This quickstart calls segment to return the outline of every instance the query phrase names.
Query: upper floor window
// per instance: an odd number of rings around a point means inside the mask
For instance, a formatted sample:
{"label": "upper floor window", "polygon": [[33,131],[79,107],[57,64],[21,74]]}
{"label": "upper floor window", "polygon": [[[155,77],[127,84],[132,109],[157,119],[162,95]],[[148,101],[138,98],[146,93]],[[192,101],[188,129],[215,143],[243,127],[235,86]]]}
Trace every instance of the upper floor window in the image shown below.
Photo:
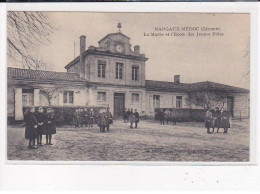
{"label": "upper floor window", "polygon": [[100,101],[101,101],[105,102],[106,100],[106,92],[98,92],[97,96],[97,100]]}
{"label": "upper floor window", "polygon": [[182,108],[182,96],[176,96],[176,108]]}
{"label": "upper floor window", "polygon": [[123,69],[123,63],[116,63],[116,79],[122,79]]}
{"label": "upper floor window", "polygon": [[132,103],[138,103],[139,101],[139,94],[137,93],[133,93],[132,96]]}
{"label": "upper floor window", "polygon": [[33,89],[22,89],[22,104],[24,107],[29,106],[33,106],[34,104],[34,96]]}
{"label": "upper floor window", "polygon": [[73,104],[74,102],[74,92],[72,91],[63,91],[63,103],[66,104]]}
{"label": "upper floor window", "polygon": [[133,66],[132,69],[132,80],[137,81],[138,81],[138,77],[139,67],[135,66]]}
{"label": "upper floor window", "polygon": [[106,62],[104,61],[98,60],[98,77],[105,78],[105,76]]}

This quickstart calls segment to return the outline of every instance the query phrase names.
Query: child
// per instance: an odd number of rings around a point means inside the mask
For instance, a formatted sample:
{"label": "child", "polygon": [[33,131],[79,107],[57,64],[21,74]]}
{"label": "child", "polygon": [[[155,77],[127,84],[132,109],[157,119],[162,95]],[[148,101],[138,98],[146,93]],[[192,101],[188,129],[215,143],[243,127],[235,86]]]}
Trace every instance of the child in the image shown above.
{"label": "child", "polygon": [[[35,138],[37,137],[37,133],[36,129],[37,127],[37,123],[35,115],[35,108],[33,107],[30,108],[25,111],[25,113],[24,120],[26,124],[25,133],[25,138],[28,139],[29,139],[29,144],[28,148],[31,149],[36,149],[35,146]],[[33,142],[33,146],[32,144]]]}
{"label": "child", "polygon": [[49,108],[47,109],[46,124],[44,129],[44,133],[42,134],[46,135],[46,145],[54,145],[51,143],[52,135],[55,134],[56,134],[56,130],[55,123],[54,113],[52,109],[53,108]]}
{"label": "child", "polygon": [[37,145],[42,146],[42,137],[43,131],[46,121],[46,116],[43,111],[43,107],[39,107],[38,109],[38,113],[34,116],[36,116],[37,126],[38,124],[37,131]]}

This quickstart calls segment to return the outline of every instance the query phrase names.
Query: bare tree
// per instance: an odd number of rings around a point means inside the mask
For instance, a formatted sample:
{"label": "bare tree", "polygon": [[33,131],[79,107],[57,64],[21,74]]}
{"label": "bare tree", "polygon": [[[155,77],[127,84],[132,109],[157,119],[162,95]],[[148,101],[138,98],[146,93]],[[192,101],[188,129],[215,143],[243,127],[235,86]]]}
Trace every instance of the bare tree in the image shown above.
{"label": "bare tree", "polygon": [[204,108],[205,109],[211,109],[221,104],[222,107],[219,109],[223,109],[226,102],[227,96],[227,94],[219,92],[207,91],[199,91],[195,92],[190,92],[187,97],[186,100],[189,104],[193,104]]}
{"label": "bare tree", "polygon": [[20,12],[8,11],[7,16],[7,28],[8,56],[11,62],[15,64],[19,63],[26,67],[30,69],[40,69],[47,65],[38,57],[36,53],[34,53],[36,48],[41,44],[46,44],[50,42],[48,38],[51,33],[53,32],[54,28],[50,23],[46,15],[42,12],[26,12],[28,11]]}
{"label": "bare tree", "polygon": [[44,96],[44,98],[45,96],[48,102],[48,105],[51,106],[51,101],[55,96],[55,94],[60,87],[55,87],[51,88],[40,88],[40,94]]}

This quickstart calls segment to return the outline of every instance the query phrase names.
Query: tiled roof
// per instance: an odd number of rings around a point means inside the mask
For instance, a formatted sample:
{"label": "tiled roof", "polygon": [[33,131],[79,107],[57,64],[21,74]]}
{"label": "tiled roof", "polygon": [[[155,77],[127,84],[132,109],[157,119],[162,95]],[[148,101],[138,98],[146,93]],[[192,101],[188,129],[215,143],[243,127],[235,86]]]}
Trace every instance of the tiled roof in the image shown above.
{"label": "tiled roof", "polygon": [[189,84],[181,83],[178,84],[173,82],[160,81],[150,80],[146,80],[145,82],[146,90],[151,91],[157,91],[174,92],[187,92],[189,88]]}
{"label": "tiled roof", "polygon": [[239,92],[243,93],[247,93],[250,91],[248,90],[243,88],[235,87],[223,84],[207,81],[194,83],[190,84],[184,83],[180,83],[178,84],[173,82],[159,81],[150,80],[146,80],[145,85],[146,83],[146,90],[149,91],[154,91],[173,92],[181,92],[200,91],[213,91],[228,92],[232,92],[236,93]]}
{"label": "tiled roof", "polygon": [[191,88],[191,90],[195,90],[195,91],[199,90],[200,91],[206,91],[204,90],[211,91],[215,91],[232,92],[238,92],[247,93],[250,91],[247,89],[241,88],[228,85],[217,83],[209,81],[205,81],[203,82],[199,82],[190,84]]}
{"label": "tiled roof", "polygon": [[74,82],[80,81],[84,81],[84,79],[80,78],[78,74],[74,73],[58,72],[50,71],[36,70],[26,69],[14,68],[8,67],[8,78],[12,77],[13,78],[29,79],[38,80],[45,80],[64,81],[76,81]]}

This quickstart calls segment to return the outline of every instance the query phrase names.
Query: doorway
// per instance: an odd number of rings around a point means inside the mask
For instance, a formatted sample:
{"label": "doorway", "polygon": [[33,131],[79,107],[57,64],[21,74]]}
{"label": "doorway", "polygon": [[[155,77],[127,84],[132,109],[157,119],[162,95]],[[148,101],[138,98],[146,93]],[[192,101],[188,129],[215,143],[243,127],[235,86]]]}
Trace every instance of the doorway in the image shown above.
{"label": "doorway", "polygon": [[124,111],[125,107],[125,94],[123,93],[114,93],[114,117],[119,117],[123,116]]}

